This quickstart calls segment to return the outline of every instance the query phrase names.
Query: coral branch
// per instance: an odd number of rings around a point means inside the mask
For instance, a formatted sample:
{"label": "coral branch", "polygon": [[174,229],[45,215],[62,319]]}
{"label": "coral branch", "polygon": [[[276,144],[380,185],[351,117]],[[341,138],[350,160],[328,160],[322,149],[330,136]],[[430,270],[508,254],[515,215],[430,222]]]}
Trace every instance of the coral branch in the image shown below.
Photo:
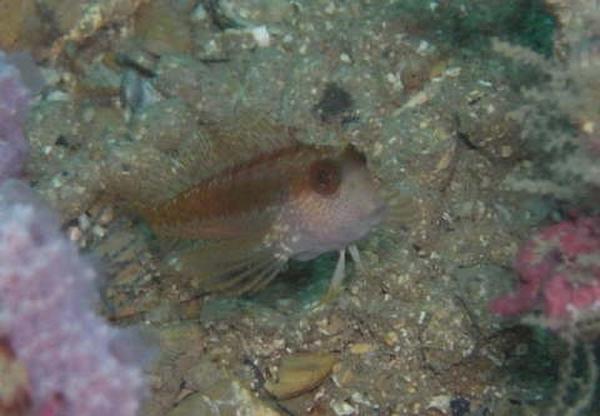
{"label": "coral branch", "polygon": [[582,217],[562,222],[542,229],[520,249],[515,264],[521,280],[519,286],[515,292],[496,299],[491,303],[491,310],[499,315],[508,316],[520,314],[540,307],[550,327],[556,328],[569,326],[584,317],[588,319],[593,316],[600,320],[600,217]]}
{"label": "coral branch", "polygon": [[22,163],[27,154],[28,148],[22,129],[22,124],[26,116],[29,98],[28,93],[21,81],[20,75],[16,68],[7,63],[5,55],[0,51],[0,183],[9,177],[15,176],[20,172]]}
{"label": "coral branch", "polygon": [[44,415],[132,416],[137,413],[142,385],[142,372],[137,366],[122,362],[118,355],[118,338],[121,331],[107,325],[92,309],[95,292],[94,281],[96,277],[95,271],[79,257],[76,249],[61,234],[51,214],[37,204],[27,186],[10,180],[0,186],[0,334],[7,337],[18,359],[25,364],[31,384],[31,394],[35,414]]}

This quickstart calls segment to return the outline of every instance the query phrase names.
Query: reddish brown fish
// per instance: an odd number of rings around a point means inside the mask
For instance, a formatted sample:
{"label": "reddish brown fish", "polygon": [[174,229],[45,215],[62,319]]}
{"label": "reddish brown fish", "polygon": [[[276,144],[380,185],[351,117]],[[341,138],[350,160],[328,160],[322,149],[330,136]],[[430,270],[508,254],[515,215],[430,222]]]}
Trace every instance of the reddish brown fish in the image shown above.
{"label": "reddish brown fish", "polygon": [[[255,134],[245,138],[243,132],[237,140],[253,140],[255,145],[247,145],[248,152],[240,163],[218,163],[220,168],[187,186],[164,201],[138,209],[158,236],[183,241],[167,258],[167,266],[197,281],[200,288],[208,291],[227,290],[237,292],[254,291],[265,286],[283,269],[289,259],[308,260],[326,252],[337,251],[341,253],[334,281],[338,286],[343,272],[343,255],[345,248],[365,236],[382,218],[385,208],[373,177],[368,171],[364,157],[352,147],[341,149],[335,147],[303,145],[289,137],[261,141]],[[229,147],[233,153],[241,146],[239,142]]]}

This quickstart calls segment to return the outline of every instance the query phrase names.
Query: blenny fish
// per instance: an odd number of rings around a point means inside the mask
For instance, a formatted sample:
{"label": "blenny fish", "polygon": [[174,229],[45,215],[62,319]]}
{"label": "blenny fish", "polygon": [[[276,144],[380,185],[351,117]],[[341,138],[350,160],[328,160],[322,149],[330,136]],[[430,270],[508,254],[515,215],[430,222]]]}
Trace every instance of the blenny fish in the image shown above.
{"label": "blenny fish", "polygon": [[290,259],[307,261],[327,252],[338,251],[339,255],[331,285],[331,289],[339,289],[344,275],[345,254],[347,249],[355,261],[359,260],[355,242],[365,237],[382,219],[387,207],[379,193],[376,181],[369,171],[364,156],[350,144],[344,148],[303,144],[295,139],[294,129],[261,120],[255,120],[241,128],[208,128],[200,149],[184,151],[177,163],[177,180],[170,181],[177,185],[161,185],[160,180],[153,193],[164,195],[153,202],[136,202],[135,209],[147,223],[159,240],[174,241],[164,259],[165,268],[193,281],[202,292],[224,291],[237,294],[257,291],[267,285],[284,269]]}

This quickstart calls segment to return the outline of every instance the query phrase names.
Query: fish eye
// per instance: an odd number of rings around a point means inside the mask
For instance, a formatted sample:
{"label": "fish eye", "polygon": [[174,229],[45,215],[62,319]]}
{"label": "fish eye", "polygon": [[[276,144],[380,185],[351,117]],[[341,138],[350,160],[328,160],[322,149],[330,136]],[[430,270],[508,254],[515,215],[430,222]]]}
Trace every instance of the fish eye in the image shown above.
{"label": "fish eye", "polygon": [[339,165],[334,161],[330,159],[325,159],[314,162],[311,166],[309,174],[310,176],[310,185],[313,190],[322,195],[332,195],[338,188],[341,181],[341,174]]}

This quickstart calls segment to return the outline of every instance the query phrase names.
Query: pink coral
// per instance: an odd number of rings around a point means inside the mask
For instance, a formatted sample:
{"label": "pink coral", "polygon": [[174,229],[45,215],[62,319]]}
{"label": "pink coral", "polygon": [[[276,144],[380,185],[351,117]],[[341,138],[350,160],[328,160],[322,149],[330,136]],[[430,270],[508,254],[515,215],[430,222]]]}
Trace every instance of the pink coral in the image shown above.
{"label": "pink coral", "polygon": [[0,335],[8,337],[18,359],[25,364],[30,380],[34,414],[48,416],[132,416],[137,413],[142,385],[142,371],[137,365],[125,362],[120,358],[118,341],[121,331],[108,325],[93,310],[96,272],[78,256],[77,249],[61,235],[57,221],[33,199],[31,191],[23,184],[10,180],[0,186]]}
{"label": "pink coral", "polygon": [[18,70],[13,66],[8,64],[3,53],[0,50],[0,183],[7,178],[17,175],[20,172],[22,163],[27,153],[28,147],[22,129],[22,124],[26,115],[29,99],[29,95],[22,83]]}
{"label": "pink coral", "polygon": [[520,314],[540,307],[551,326],[557,327],[575,320],[583,313],[598,311],[600,314],[600,217],[581,217],[569,220],[542,229],[520,249],[515,264],[520,277],[520,284],[516,291],[493,300],[490,306],[492,311],[500,315],[509,316]]}

